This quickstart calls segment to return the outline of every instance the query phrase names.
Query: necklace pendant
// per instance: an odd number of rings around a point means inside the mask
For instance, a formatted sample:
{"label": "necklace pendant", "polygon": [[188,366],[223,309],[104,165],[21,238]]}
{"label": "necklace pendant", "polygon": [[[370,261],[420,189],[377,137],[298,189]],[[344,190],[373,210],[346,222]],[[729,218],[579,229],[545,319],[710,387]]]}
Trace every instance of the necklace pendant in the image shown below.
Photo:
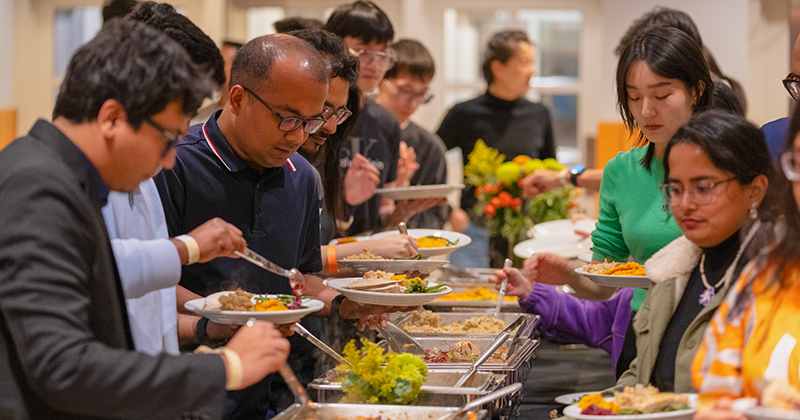
{"label": "necklace pendant", "polygon": [[699,303],[704,307],[708,305],[714,297],[715,296],[715,292],[713,288],[709,287],[702,292],[699,299]]}

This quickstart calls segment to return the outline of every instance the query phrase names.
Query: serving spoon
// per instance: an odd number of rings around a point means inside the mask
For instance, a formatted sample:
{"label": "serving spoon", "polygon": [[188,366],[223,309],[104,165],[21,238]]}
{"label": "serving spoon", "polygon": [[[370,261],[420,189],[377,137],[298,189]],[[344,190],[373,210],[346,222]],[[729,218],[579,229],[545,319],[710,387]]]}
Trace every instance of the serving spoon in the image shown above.
{"label": "serving spoon", "polygon": [[391,322],[387,322],[386,328],[378,324],[375,329],[385,338],[391,349],[397,353],[409,353],[420,356],[425,356],[425,351],[418,341],[409,335],[404,331]]}
{"label": "serving spoon", "polygon": [[345,363],[351,366],[354,366],[340,354],[334,350],[321,340],[315,336],[299,323],[295,323],[291,325],[291,329],[310,342],[340,363]]}
{"label": "serving spoon", "polygon": [[497,399],[519,391],[522,387],[521,383],[518,382],[509,386],[505,387],[467,403],[458,410],[454,412],[444,414],[435,420],[446,420],[455,419],[460,416],[487,403],[491,402]]}

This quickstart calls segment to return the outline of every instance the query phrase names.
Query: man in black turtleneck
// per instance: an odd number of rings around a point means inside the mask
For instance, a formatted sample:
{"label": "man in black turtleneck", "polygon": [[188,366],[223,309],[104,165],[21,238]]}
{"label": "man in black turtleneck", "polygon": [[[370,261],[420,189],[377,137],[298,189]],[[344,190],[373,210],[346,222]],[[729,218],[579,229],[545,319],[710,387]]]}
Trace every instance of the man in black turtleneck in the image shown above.
{"label": "man in black turtleneck", "polygon": [[[449,149],[461,147],[463,155],[463,163],[467,164],[469,154],[479,139],[506,156],[507,161],[521,155],[542,159],[555,157],[556,151],[549,111],[541,104],[528,101],[524,96],[529,89],[529,82],[534,73],[534,47],[524,32],[517,30],[507,30],[495,34],[490,40],[484,57],[482,69],[489,88],[485,94],[471,100],[457,104],[449,110],[437,132]],[[461,209],[470,211],[477,201],[472,187],[462,192]],[[475,234],[485,235],[485,231],[470,233],[478,229],[472,224],[484,225],[474,217],[466,231],[476,242]],[[452,255],[451,261],[478,261],[482,256],[474,255],[459,259],[460,250]],[[462,252],[471,253],[466,246]]]}

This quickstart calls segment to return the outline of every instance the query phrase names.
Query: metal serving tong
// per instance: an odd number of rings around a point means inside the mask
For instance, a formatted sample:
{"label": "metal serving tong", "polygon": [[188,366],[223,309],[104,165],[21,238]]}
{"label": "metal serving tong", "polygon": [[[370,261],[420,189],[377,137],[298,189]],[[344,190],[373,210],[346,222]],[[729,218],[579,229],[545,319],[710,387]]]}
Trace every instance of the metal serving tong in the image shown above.
{"label": "metal serving tong", "polygon": [[393,323],[389,322],[386,327],[382,327],[379,323],[375,329],[385,338],[391,349],[397,353],[409,353],[420,356],[425,356],[425,351],[419,342]]}
{"label": "metal serving tong", "polygon": [[286,306],[289,309],[299,309],[301,306],[302,298],[305,292],[304,279],[301,273],[295,269],[287,270],[270,261],[248,248],[246,248],[245,254],[235,250],[235,254],[253,264],[260,267],[265,270],[283,277],[287,277],[290,281],[290,283],[294,297],[293,302]]}
{"label": "metal serving tong", "polygon": [[[455,387],[461,387],[478,369],[484,362],[494,354],[496,350],[502,346],[508,339],[516,328],[521,327],[525,320],[525,316],[519,316],[517,319],[504,328],[501,332],[489,345],[472,364],[467,372],[464,373],[454,386]],[[511,344],[507,355],[511,355],[516,346],[517,342],[518,332]]]}
{"label": "metal serving tong", "polygon": [[292,324],[291,329],[303,337],[330,356],[340,363],[345,363],[351,366],[353,365],[348,361],[341,355],[311,333],[304,327],[300,323]]}

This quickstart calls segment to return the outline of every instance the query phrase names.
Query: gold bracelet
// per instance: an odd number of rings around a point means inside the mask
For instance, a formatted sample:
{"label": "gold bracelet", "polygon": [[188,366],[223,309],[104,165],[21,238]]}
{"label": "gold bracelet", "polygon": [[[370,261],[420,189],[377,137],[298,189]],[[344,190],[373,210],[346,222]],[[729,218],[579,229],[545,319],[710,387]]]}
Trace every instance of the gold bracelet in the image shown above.
{"label": "gold bracelet", "polygon": [[198,244],[196,240],[192,237],[184,234],[185,235],[180,235],[174,238],[184,243],[187,249],[188,256],[186,265],[190,265],[195,263],[199,261],[200,255],[200,249]]}

